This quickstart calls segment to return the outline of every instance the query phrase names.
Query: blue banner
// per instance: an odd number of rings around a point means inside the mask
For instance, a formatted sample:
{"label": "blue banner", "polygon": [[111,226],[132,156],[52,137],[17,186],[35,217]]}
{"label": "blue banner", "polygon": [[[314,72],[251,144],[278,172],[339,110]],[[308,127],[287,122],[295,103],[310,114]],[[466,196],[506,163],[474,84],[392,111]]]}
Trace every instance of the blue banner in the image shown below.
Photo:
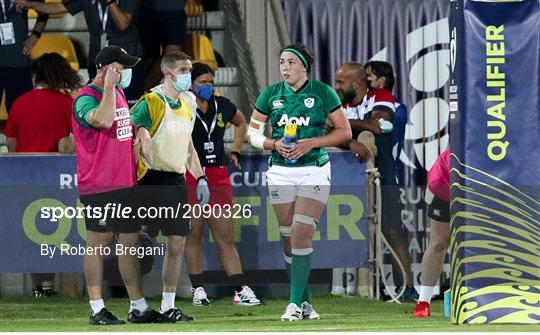
{"label": "blue banner", "polygon": [[[77,198],[76,183],[76,160],[74,156],[0,156],[0,202],[2,206],[0,217],[0,273],[35,272],[82,272],[82,255],[86,237],[84,219],[75,217],[76,213],[64,212],[69,215],[52,222],[50,218],[43,218],[42,208],[53,207],[64,209],[81,205]],[[314,241],[314,268],[351,267],[365,266],[368,261],[366,182],[365,166],[347,152],[330,153],[332,168],[332,188],[327,207],[322,216],[320,225]],[[276,218],[269,200],[266,186],[267,155],[243,155],[241,164],[244,170],[230,169],[235,202],[241,210],[236,221],[236,245],[241,257],[244,269],[283,269],[282,245]],[[206,233],[205,238],[205,261],[207,270],[221,270],[216,244]],[[155,270],[160,268],[164,249],[162,245],[163,237],[158,235],[158,243],[155,249]]]}
{"label": "blue banner", "polygon": [[452,288],[452,322],[460,323],[540,323],[540,116],[540,0],[527,0],[515,2],[486,2],[459,0],[451,3],[451,47],[450,124],[452,160],[451,181],[452,202],[451,207],[452,244],[451,248]]}

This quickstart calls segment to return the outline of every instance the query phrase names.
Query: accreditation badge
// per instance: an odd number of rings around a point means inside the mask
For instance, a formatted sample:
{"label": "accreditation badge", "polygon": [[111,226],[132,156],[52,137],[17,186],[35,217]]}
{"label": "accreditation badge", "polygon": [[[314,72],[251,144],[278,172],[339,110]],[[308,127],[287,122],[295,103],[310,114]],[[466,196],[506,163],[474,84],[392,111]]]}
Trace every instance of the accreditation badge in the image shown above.
{"label": "accreditation badge", "polygon": [[0,41],[1,45],[12,45],[16,43],[15,37],[13,23],[11,22],[7,22],[5,23],[1,23],[0,26]]}
{"label": "accreditation badge", "polygon": [[210,154],[212,155],[206,155],[205,157],[208,165],[209,164],[215,164],[217,161],[216,155],[214,154]]}
{"label": "accreditation badge", "polygon": [[211,141],[209,141],[204,143],[204,148],[205,152],[208,152],[206,153],[211,154],[214,150],[214,143]]}

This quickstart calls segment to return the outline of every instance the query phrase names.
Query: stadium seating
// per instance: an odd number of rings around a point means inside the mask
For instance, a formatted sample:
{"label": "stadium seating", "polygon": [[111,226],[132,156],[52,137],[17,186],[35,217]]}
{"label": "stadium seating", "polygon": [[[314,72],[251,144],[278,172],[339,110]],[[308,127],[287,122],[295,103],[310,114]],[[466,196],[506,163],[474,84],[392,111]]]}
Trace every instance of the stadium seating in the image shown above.
{"label": "stadium seating", "polygon": [[79,69],[79,65],[76,54],[74,46],[71,40],[65,36],[53,34],[43,34],[34,47],[31,52],[31,59],[35,59],[43,54],[48,53],[55,52],[67,59],[73,69],[77,71]]}
{"label": "stadium seating", "polygon": [[[38,15],[36,11],[32,9],[29,9],[28,14],[28,18],[31,19],[36,19]],[[48,18],[57,18],[61,17],[66,14],[53,14],[48,16],[50,17]],[[61,0],[45,0],[45,3],[60,3],[63,1]]]}
{"label": "stadium seating", "polygon": [[[62,35],[48,34],[43,34],[34,47],[31,52],[31,59],[33,60],[46,53],[55,52],[66,58],[74,70],[79,70],[79,65],[74,46],[70,39]],[[7,113],[5,103],[5,97],[3,94],[0,104],[0,120],[7,120]]]}
{"label": "stadium seating", "polygon": [[184,8],[187,17],[195,17],[200,16],[204,14],[204,7],[200,1],[201,0],[187,0],[186,4]]}
{"label": "stadium seating", "polygon": [[0,103],[0,120],[6,120],[8,115],[7,112],[5,102],[5,94],[3,94]]}
{"label": "stadium seating", "polygon": [[217,62],[215,56],[213,47],[211,41],[205,35],[194,33],[187,33],[185,43],[185,51],[193,58],[195,62],[201,62],[207,64],[214,72],[217,68]]}

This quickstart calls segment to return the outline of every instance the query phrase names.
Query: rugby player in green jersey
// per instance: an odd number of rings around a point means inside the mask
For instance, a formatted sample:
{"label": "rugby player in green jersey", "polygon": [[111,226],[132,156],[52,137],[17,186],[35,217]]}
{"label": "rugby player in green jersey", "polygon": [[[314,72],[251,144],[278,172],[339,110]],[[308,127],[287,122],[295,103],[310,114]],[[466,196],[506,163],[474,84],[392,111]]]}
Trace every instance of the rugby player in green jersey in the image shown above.
{"label": "rugby player in green jersey", "polygon": [[[296,321],[304,319],[320,319],[319,315],[310,304],[307,284],[310,271],[313,246],[312,240],[329,195],[331,174],[329,158],[326,147],[341,145],[351,139],[351,130],[338,96],[331,87],[317,80],[310,80],[308,76],[313,62],[311,51],[306,46],[295,44],[282,49],[280,55],[280,71],[283,81],[268,87],[258,97],[249,125],[248,136],[250,143],[257,148],[272,150],[267,178],[271,202],[277,217],[284,245],[284,257],[287,270],[291,283],[290,302],[281,318],[285,321]],[[285,125],[296,125],[296,141],[290,145],[285,144],[284,137]],[[335,126],[333,133],[325,134],[325,126],[328,118]],[[272,127],[271,139],[264,136],[264,129],[269,120]]]}

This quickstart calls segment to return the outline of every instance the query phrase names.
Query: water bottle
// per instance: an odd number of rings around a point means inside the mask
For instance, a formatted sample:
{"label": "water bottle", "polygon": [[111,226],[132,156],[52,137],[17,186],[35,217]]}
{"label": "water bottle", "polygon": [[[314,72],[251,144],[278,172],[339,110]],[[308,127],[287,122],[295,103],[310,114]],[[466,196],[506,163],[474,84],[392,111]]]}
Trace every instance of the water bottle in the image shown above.
{"label": "water bottle", "polygon": [[446,318],[450,318],[451,316],[451,290],[448,290],[444,292],[444,314]]}
{"label": "water bottle", "polygon": [[[285,125],[284,134],[284,143],[287,145],[296,146],[297,144],[297,125],[295,124],[287,124]],[[298,159],[291,159],[285,158],[285,163],[288,164],[293,165],[291,164],[296,164],[297,160]]]}

